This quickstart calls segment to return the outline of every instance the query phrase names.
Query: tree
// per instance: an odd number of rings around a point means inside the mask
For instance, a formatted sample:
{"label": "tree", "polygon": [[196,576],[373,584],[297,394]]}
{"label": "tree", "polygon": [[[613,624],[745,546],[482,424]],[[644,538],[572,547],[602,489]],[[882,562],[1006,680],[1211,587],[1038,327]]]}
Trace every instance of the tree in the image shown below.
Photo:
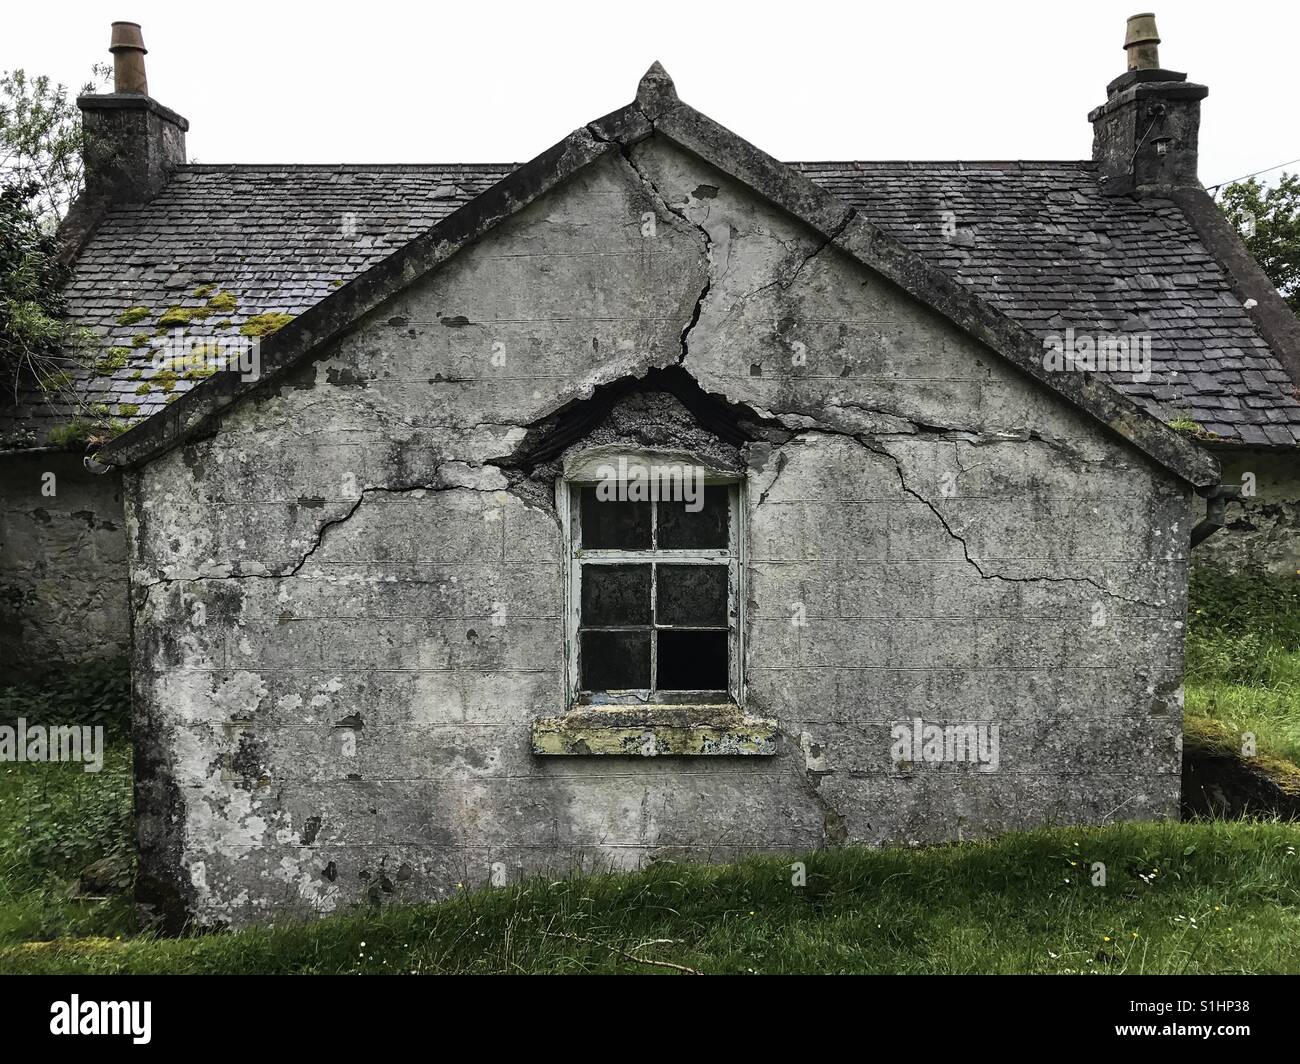
{"label": "tree", "polygon": [[1240,233],[1248,249],[1293,310],[1300,315],[1300,175],[1289,175],[1284,172],[1277,184],[1268,187],[1253,178],[1225,186],[1220,195],[1220,205],[1228,219]]}
{"label": "tree", "polygon": [[56,238],[31,205],[42,194],[36,182],[0,184],[0,375],[8,385],[15,386],[23,375],[41,381],[57,381],[60,345],[67,339],[68,325],[62,318],[63,306],[60,290],[67,272],[58,259]]}
{"label": "tree", "polygon": [[[65,84],[53,84],[47,76],[30,77],[21,69],[0,74],[0,184],[25,189],[32,209],[45,226],[57,225],[83,185],[84,136],[80,113]],[[92,79],[82,87],[82,94],[97,91],[110,73],[104,64],[92,67]]]}
{"label": "tree", "polygon": [[[63,316],[64,307],[60,291],[68,272],[60,262],[55,234],[59,222],[82,187],[84,137],[80,114],[66,86],[16,70],[0,74],[0,386],[16,398],[21,380],[33,380],[48,394],[67,394],[65,366],[74,361],[68,354],[80,338]],[[82,88],[93,92],[109,71],[98,65],[94,70],[95,79]]]}

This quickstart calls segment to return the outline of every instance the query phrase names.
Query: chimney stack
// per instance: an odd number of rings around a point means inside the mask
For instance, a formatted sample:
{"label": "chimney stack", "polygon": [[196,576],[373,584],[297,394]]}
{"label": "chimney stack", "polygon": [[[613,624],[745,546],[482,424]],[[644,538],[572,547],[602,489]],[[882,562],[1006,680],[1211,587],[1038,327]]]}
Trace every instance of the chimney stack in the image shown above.
{"label": "chimney stack", "polygon": [[80,96],[77,102],[82,112],[85,141],[85,195],[92,204],[145,203],[164,186],[174,168],[185,163],[187,120],[149,97],[144,58],[147,52],[139,24],[131,22],[113,22],[110,47],[114,60],[114,84],[112,93]]}
{"label": "chimney stack", "polygon": [[1127,71],[1107,85],[1107,101],[1088,115],[1094,127],[1093,157],[1104,192],[1111,195],[1167,195],[1174,189],[1201,187],[1197,176],[1200,103],[1209,93],[1205,86],[1188,82],[1185,74],[1161,68],[1158,51],[1160,40],[1153,13],[1143,13],[1128,18],[1124,46],[1127,56]]}

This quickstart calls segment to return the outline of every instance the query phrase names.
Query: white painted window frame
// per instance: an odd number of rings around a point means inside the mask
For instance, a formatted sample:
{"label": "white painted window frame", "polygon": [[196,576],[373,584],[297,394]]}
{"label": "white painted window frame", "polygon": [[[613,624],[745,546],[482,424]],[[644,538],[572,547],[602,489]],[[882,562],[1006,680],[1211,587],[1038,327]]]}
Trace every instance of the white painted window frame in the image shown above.
{"label": "white painted window frame", "polygon": [[[565,655],[567,704],[571,707],[581,704],[636,705],[731,704],[745,706],[744,658],[745,565],[742,551],[745,540],[744,480],[740,477],[710,472],[705,473],[704,485],[728,487],[729,522],[728,548],[723,549],[585,550],[581,549],[580,508],[576,505],[582,487],[598,483],[589,476],[560,476],[556,482],[556,499],[562,532],[565,564]],[[645,564],[655,562],[675,564],[715,564],[725,560],[728,570],[728,690],[724,692],[657,692],[651,689],[591,693],[580,690],[581,579],[583,564]],[[643,462],[648,459],[641,453],[625,452],[629,462]],[[658,639],[652,639],[652,675]],[[651,594],[656,592],[653,568]]]}

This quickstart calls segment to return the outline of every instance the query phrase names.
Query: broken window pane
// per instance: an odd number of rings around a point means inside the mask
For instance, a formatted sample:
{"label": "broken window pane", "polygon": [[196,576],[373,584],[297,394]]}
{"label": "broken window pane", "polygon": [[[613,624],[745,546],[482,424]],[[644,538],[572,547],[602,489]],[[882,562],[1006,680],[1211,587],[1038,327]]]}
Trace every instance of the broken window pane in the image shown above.
{"label": "broken window pane", "polygon": [[596,486],[584,486],[581,490],[581,546],[585,549],[649,549],[651,545],[651,502],[602,501],[598,498]]}
{"label": "broken window pane", "polygon": [[617,565],[587,564],[582,567],[581,606],[581,623],[583,627],[604,627],[651,624],[650,586],[651,582],[651,565]]}
{"label": "broken window pane", "polygon": [[650,688],[650,632],[598,631],[586,631],[581,634],[581,687],[587,691],[603,691]]}
{"label": "broken window pane", "polygon": [[728,686],[728,633],[721,631],[702,632],[661,630],[658,634],[658,666],[657,689],[667,691],[725,691]]}
{"label": "broken window pane", "polygon": [[657,566],[657,590],[656,623],[660,625],[695,626],[726,626],[728,622],[728,567],[724,565],[662,565]]}
{"label": "broken window pane", "polygon": [[691,512],[683,502],[659,502],[658,507],[658,546],[663,549],[726,549],[729,544],[729,487],[720,485],[704,486],[702,510]]}

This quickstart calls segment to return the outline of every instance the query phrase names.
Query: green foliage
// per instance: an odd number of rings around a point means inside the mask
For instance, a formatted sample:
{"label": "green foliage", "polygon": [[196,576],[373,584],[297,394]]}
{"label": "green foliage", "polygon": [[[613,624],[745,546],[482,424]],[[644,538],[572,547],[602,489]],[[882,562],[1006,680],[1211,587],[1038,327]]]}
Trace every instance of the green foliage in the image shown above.
{"label": "green foliage", "polygon": [[121,403],[118,407],[118,416],[125,418],[133,418],[138,415],[140,409],[138,404],[128,403]]}
{"label": "green foliage", "polygon": [[113,658],[58,668],[34,682],[0,686],[0,723],[10,723],[21,715],[33,720],[43,719],[62,723],[105,727],[111,737],[126,738],[130,729],[130,678],[128,664],[124,659]]}
{"label": "green foliage", "polygon": [[[26,203],[48,232],[67,209],[82,187],[85,144],[80,112],[68,88],[43,76],[30,76],[20,68],[0,74],[0,183],[28,188]],[[106,65],[92,67],[92,79],[81,87],[81,94],[96,92],[111,73]]]}
{"label": "green foliage", "polygon": [[[131,754],[128,744],[107,747],[101,772],[88,774],[80,764],[0,764],[0,942],[52,939],[72,935],[129,933],[136,928],[129,889],[134,875]],[[111,888],[119,892],[107,900],[79,897],[76,886],[80,871],[96,861],[104,861]]]}
{"label": "green foliage", "polygon": [[1300,314],[1300,176],[1284,173],[1276,184],[1268,187],[1253,178],[1226,186],[1220,194],[1220,207],[1242,237],[1248,249],[1294,311]]}
{"label": "green foliage", "polygon": [[1259,750],[1300,765],[1300,577],[1280,577],[1258,570],[1232,576],[1194,569],[1190,578],[1186,682],[1187,730],[1207,730],[1211,724],[1228,726],[1238,737],[1244,732],[1255,734]]}
{"label": "green foliage", "polygon": [[206,299],[216,288],[215,284],[203,284],[194,290],[193,296],[199,299]]}
{"label": "green foliage", "polygon": [[69,327],[62,317],[65,309],[60,290],[68,271],[57,259],[58,248],[54,237],[44,229],[29,202],[35,192],[35,185],[0,184],[0,387],[12,383],[20,374],[47,378],[59,365],[58,347],[69,337]]}
{"label": "green foliage", "polygon": [[87,444],[96,434],[99,427],[94,421],[79,418],[67,423],[56,426],[50,430],[49,437],[50,442],[54,447],[71,448]]}
{"label": "green foliage", "polygon": [[1195,435],[1204,433],[1205,431],[1202,425],[1189,417],[1184,416],[1173,419],[1167,424],[1176,431],[1188,433]]}

